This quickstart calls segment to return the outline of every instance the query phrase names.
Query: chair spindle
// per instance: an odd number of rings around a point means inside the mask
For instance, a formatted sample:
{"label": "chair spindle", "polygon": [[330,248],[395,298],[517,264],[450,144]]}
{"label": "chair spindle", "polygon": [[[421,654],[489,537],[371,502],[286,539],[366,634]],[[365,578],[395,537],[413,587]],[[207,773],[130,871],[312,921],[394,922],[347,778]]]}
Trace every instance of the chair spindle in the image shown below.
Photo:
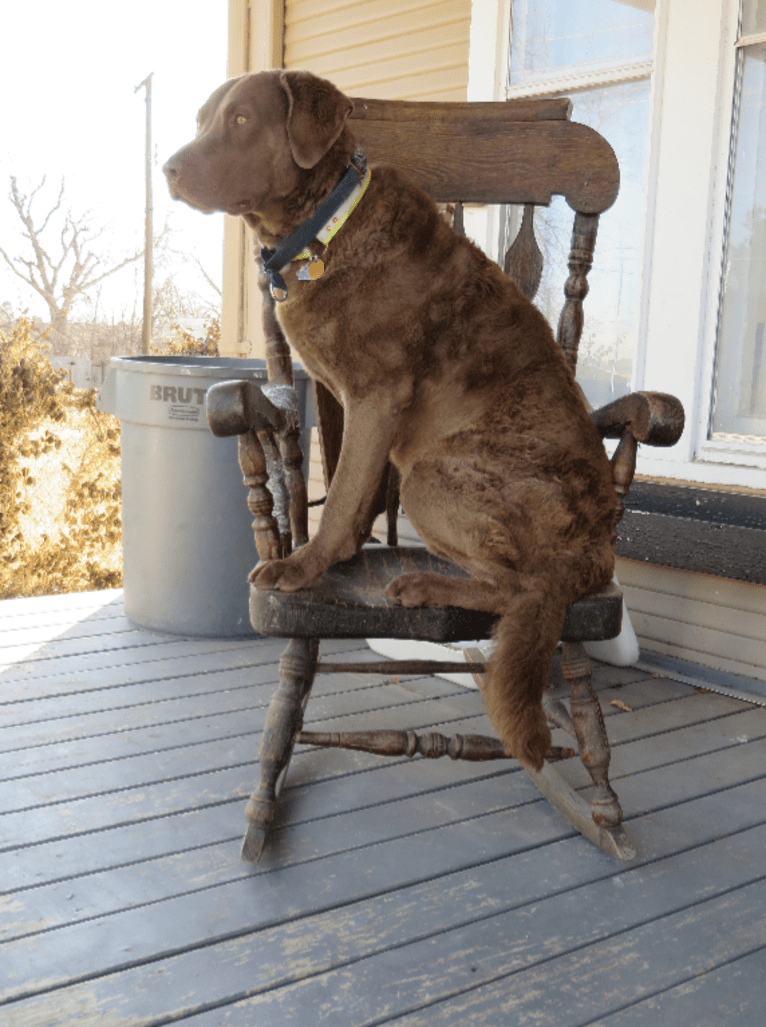
{"label": "chair spindle", "polygon": [[578,351],[583,327],[583,301],[587,294],[589,287],[587,277],[592,265],[598,225],[599,216],[575,213],[568,265],[570,273],[564,287],[566,301],[560,315],[557,339],[573,372],[576,368]]}

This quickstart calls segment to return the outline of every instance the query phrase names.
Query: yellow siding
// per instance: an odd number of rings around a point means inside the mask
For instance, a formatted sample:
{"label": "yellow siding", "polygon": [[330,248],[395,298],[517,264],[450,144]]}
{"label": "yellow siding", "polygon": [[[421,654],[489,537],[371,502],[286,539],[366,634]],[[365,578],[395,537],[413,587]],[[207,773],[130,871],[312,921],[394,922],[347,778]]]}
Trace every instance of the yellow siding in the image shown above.
{"label": "yellow siding", "polygon": [[313,0],[286,0],[285,9],[284,67],[305,69],[330,79],[347,94],[389,99],[428,99],[465,100],[467,95],[470,0],[447,0],[438,4],[424,0],[367,0],[363,1],[331,0],[320,5]]}
{"label": "yellow siding", "polygon": [[617,561],[617,573],[641,648],[722,671],[762,680],[766,680],[766,586],[738,581],[623,559]]}

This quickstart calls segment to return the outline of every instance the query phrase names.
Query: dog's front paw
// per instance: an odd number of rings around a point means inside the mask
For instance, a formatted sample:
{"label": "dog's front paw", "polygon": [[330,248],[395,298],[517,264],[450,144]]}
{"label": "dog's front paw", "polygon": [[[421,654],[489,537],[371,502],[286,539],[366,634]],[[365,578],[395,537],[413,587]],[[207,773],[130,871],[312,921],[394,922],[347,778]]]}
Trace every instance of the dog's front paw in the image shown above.
{"label": "dog's front paw", "polygon": [[285,559],[264,561],[258,564],[249,575],[250,582],[260,590],[278,590],[286,592],[293,592],[309,586],[318,578],[321,572],[313,569],[308,561],[298,560],[295,554]]}

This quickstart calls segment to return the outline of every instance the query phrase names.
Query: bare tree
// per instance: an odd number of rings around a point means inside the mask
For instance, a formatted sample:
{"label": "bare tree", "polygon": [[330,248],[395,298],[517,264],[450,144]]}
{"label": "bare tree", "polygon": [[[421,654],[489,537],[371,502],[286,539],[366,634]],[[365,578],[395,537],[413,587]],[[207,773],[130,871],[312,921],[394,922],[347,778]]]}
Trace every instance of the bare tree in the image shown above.
{"label": "bare tree", "polygon": [[[222,288],[209,272],[196,254],[174,248],[171,239],[164,249],[157,266],[164,271],[175,268],[177,260],[186,265],[193,263],[208,286],[215,295],[215,300],[196,292],[191,292],[182,298],[176,291],[172,298],[177,308],[177,312],[183,316],[220,315],[220,306],[222,299]],[[170,280],[166,279],[160,284],[155,286],[155,302],[163,303],[167,299]],[[162,310],[159,318],[160,322],[166,314]],[[166,233],[171,237],[166,225]],[[159,320],[155,315],[155,324]],[[171,292],[176,288],[172,285]]]}
{"label": "bare tree", "polygon": [[36,291],[46,301],[54,330],[64,331],[74,303],[80,297],[85,297],[97,284],[126,266],[142,258],[143,249],[112,266],[106,266],[91,247],[103,230],[93,231],[90,212],[77,217],[70,211],[64,213],[55,251],[48,248],[46,232],[55,214],[61,210],[64,194],[64,182],[63,178],[56,203],[41,220],[33,215],[32,208],[36,196],[45,183],[45,177],[28,196],[19,190],[16,177],[11,176],[9,198],[24,227],[23,235],[31,248],[31,255],[12,257],[0,246],[0,254],[15,275]]}
{"label": "bare tree", "polygon": [[213,279],[208,273],[197,256],[193,254],[193,259],[199,270],[210,287],[213,289],[220,299],[222,298],[222,288]]}

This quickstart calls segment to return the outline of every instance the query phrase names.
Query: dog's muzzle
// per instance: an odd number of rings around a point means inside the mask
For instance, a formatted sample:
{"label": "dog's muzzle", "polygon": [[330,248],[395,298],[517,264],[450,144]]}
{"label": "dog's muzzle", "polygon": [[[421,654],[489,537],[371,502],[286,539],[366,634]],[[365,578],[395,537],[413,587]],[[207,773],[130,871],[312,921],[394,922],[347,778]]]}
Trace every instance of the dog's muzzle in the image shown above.
{"label": "dog's muzzle", "polygon": [[166,162],[162,169],[167,181],[170,194],[173,199],[177,200],[181,198],[178,189],[178,181],[180,178],[180,169],[173,164],[172,159]]}
{"label": "dog's muzzle", "polygon": [[162,168],[166,178],[170,195],[176,201],[182,201],[193,208],[203,213],[208,214],[217,212],[220,208],[210,207],[191,194],[184,187],[182,181],[182,166],[173,156]]}

